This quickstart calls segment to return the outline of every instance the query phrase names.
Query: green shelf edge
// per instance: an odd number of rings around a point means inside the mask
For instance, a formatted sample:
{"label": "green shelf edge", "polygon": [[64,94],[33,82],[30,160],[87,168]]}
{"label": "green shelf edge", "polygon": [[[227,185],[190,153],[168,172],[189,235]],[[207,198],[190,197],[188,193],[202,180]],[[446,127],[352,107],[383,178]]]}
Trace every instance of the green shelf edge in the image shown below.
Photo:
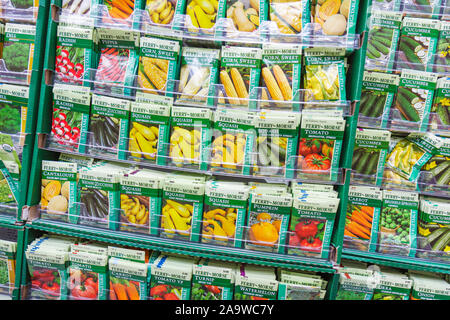
{"label": "green shelf edge", "polygon": [[294,258],[290,259],[285,255],[276,256],[276,254],[245,250],[245,249],[222,248],[217,246],[211,246],[203,245],[200,249],[197,243],[183,242],[183,248],[180,248],[180,243],[172,240],[149,236],[102,229],[43,220],[39,219],[26,224],[26,229],[32,229],[72,236],[76,236],[98,241],[166,252],[233,262],[254,264],[272,267],[279,267],[299,270],[332,273],[336,272],[331,261],[307,261],[308,258]]}
{"label": "green shelf edge", "polygon": [[379,253],[371,253],[348,249],[344,249],[343,252],[342,258],[352,260],[354,260],[371,263],[387,266],[398,268],[432,272],[439,273],[450,274],[450,264],[436,262],[398,256],[392,256],[386,255]]}
{"label": "green shelf edge", "polygon": [[19,229],[23,228],[23,225],[16,224],[16,217],[11,215],[4,215],[0,214],[0,227],[15,229]]}

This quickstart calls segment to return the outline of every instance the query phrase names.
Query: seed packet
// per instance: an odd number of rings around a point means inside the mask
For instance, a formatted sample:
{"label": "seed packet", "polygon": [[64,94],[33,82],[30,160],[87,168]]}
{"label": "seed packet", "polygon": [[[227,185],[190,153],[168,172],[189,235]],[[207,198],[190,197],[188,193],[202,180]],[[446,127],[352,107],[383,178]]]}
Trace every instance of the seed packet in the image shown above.
{"label": "seed packet", "polygon": [[359,1],[353,0],[343,0],[345,1],[328,0],[324,1],[319,0],[315,1],[312,1],[313,6],[313,10],[312,14],[313,18],[313,22],[320,25],[319,31],[315,31],[318,35],[333,36],[341,36],[345,35],[349,36],[355,34],[357,15],[358,13]]}
{"label": "seed packet", "polygon": [[380,214],[379,225],[379,243],[378,252],[414,257],[416,253],[417,241],[417,225],[419,201],[418,193],[410,192],[390,190],[383,190],[383,208]]}
{"label": "seed packet", "polygon": [[431,107],[431,111],[429,129],[442,131],[445,136],[445,131],[449,128],[450,124],[450,77],[438,79],[435,92],[434,93],[434,99],[433,103]]}
{"label": "seed packet", "polygon": [[218,69],[219,65],[220,50],[214,49],[183,47],[182,49],[181,66],[177,91],[180,95],[175,101],[176,104],[191,104],[213,106],[214,104],[215,89],[214,84],[218,82],[219,73]]}
{"label": "seed packet", "polygon": [[72,251],[69,255],[69,297],[70,300],[106,300],[108,295],[108,288],[109,288],[107,279],[108,273],[108,258],[106,254],[96,254],[80,251]]}
{"label": "seed packet", "polygon": [[42,160],[41,201],[40,200],[41,211],[41,218],[45,219],[56,220],[73,223],[76,219],[78,197],[77,196],[77,164],[75,163],[56,161],[52,161]]}
{"label": "seed packet", "polygon": [[428,199],[421,199],[420,204],[420,208],[418,222],[418,242],[417,257],[434,260],[445,261],[450,261],[450,255],[449,251],[450,247],[450,225],[449,221],[450,215],[450,204],[437,198],[432,198]]}
{"label": "seed packet", "polygon": [[118,168],[107,165],[101,165],[97,167],[83,168],[79,171],[78,190],[80,202],[78,223],[82,224],[105,228],[117,229],[118,208],[120,208],[120,180],[121,172]]}
{"label": "seed packet", "polygon": [[296,154],[298,143],[298,132],[301,118],[299,113],[290,113],[283,111],[263,111],[257,114],[255,124],[257,136],[257,150],[254,161],[253,174],[257,176],[276,176],[289,178],[293,178],[295,174]]}
{"label": "seed packet", "polygon": [[376,187],[356,186],[350,186],[348,197],[346,223],[344,233],[344,248],[346,248],[369,252],[375,252],[378,239],[378,220],[382,206],[382,190]]}
{"label": "seed packet", "polygon": [[193,265],[192,287],[191,298],[193,300],[233,300],[233,295],[235,276],[236,265],[233,263],[229,263],[221,261],[215,261],[208,259],[201,259],[198,264]]}
{"label": "seed packet", "polygon": [[277,298],[278,287],[279,283],[276,279],[274,268],[266,268],[257,266],[241,265],[236,271],[236,275],[234,295],[234,300],[276,300]]}
{"label": "seed packet", "polygon": [[449,187],[450,181],[450,138],[445,138],[440,148],[438,149],[438,153],[432,157],[428,161],[422,168],[419,177],[419,190],[424,191],[430,192],[437,191],[442,191],[447,192]]}
{"label": "seed packet", "polygon": [[402,10],[407,13],[408,17],[411,16],[411,17],[432,18],[432,13],[440,10],[438,8],[441,0],[404,0],[403,3]]}
{"label": "seed packet", "polygon": [[68,285],[69,275],[67,270],[69,258],[67,251],[59,250],[54,247],[48,246],[40,248],[29,247],[25,253],[27,261],[31,284],[31,299],[48,300],[68,300]]}
{"label": "seed packet", "polygon": [[450,300],[450,284],[443,279],[435,277],[418,274],[411,274],[410,277],[413,282],[413,285],[410,298],[412,300]]}
{"label": "seed packet", "polygon": [[[187,0],[185,27],[187,27],[190,32],[198,32],[197,28],[201,28],[203,30],[199,31],[206,34],[212,34],[213,30],[208,29],[214,28],[216,23],[218,19],[224,15],[225,5],[226,0],[210,0],[212,1],[204,0],[199,1],[193,0]],[[194,27],[195,29],[191,28]]]}
{"label": "seed packet", "polygon": [[441,73],[445,74],[450,72],[450,21],[440,21],[440,32],[436,52],[434,59],[433,72]]}
{"label": "seed packet", "polygon": [[345,274],[341,273],[339,276],[339,285],[338,290],[336,296],[336,300],[372,300],[374,288],[370,284],[370,278],[367,276],[363,276],[353,275],[349,276]]}
{"label": "seed packet", "polygon": [[389,74],[385,73],[364,71],[358,119],[358,124],[367,125],[372,127],[385,128],[387,127],[392,104],[400,82],[400,76],[395,74]]}
{"label": "seed packet", "polygon": [[107,248],[108,252],[108,256],[111,257],[142,263],[146,263],[149,261],[150,257],[150,252],[147,250],[143,249],[139,249],[123,246],[108,246]]}
{"label": "seed packet", "polygon": [[184,107],[174,106],[171,111],[171,127],[169,153],[169,165],[180,167],[193,168],[203,170],[207,170],[208,164],[207,162],[212,132],[211,127],[212,114],[211,109],[194,107]]}
{"label": "seed packet", "polygon": [[[304,78],[304,88],[311,90],[311,93],[306,95],[306,100],[324,100],[329,101],[346,100],[346,93],[345,84],[346,80],[345,75],[345,65],[344,60],[345,52],[345,48],[306,48],[304,52],[305,73]],[[335,0],[326,0],[330,2]]]}
{"label": "seed packet", "polygon": [[339,161],[345,126],[345,119],[338,117],[332,117],[324,118],[313,116],[303,116],[301,121],[300,138],[298,152],[299,156],[297,162],[298,172],[297,177],[303,179],[307,179],[336,181],[338,176],[339,166]]}
{"label": "seed packet", "polygon": [[166,238],[176,238],[195,242],[199,241],[201,230],[201,226],[197,221],[201,221],[201,217],[203,210],[203,201],[205,190],[205,180],[187,176],[173,175],[167,175],[164,181],[162,199],[161,235],[160,236]]}
{"label": "seed packet", "polygon": [[278,32],[282,34],[298,34],[302,32],[307,24],[310,23],[310,5],[309,0],[293,0],[284,2],[279,0],[271,0],[269,3],[269,19],[275,23],[278,29]]}
{"label": "seed packet", "polygon": [[369,37],[367,46],[366,59],[366,69],[380,71],[386,71],[388,72],[392,70],[394,64],[397,47],[399,39],[402,20],[402,12],[390,12],[380,11],[372,9],[370,21],[371,27],[368,36]]}
{"label": "seed packet", "polygon": [[138,64],[138,60],[139,35],[132,31],[113,29],[99,28],[97,32],[100,55],[98,66],[95,75],[94,84],[94,88],[96,92],[108,94],[113,94],[123,96],[129,96],[132,94],[131,89],[134,83],[134,78],[137,71]]}
{"label": "seed packet", "polygon": [[53,99],[52,128],[51,128],[49,145],[68,152],[72,152],[85,153],[87,148],[89,119],[91,96],[89,87],[82,87],[71,85],[67,85],[55,84],[53,88]]}
{"label": "seed packet", "polygon": [[208,180],[205,186],[205,193],[204,208],[202,218],[197,222],[201,224],[202,235],[201,242],[240,248],[242,244],[249,192],[249,187],[243,183],[222,181]]}
{"label": "seed packet", "polygon": [[[265,108],[285,108],[299,111],[299,105],[294,103],[289,104],[283,103],[277,103],[277,101],[298,101],[300,98],[299,88],[300,90],[301,62],[302,49],[301,45],[290,44],[288,45],[264,43],[262,51],[262,70],[261,85],[262,87],[261,98],[264,98],[263,95],[267,95],[267,99],[262,100],[272,100],[275,102],[270,102],[268,106],[264,105]],[[303,3],[301,2],[278,2],[275,4],[288,6],[292,4]]]}
{"label": "seed packet", "polygon": [[[178,41],[169,40],[146,37],[140,37],[140,52],[137,82],[139,87],[145,92],[160,94],[172,97],[175,89],[175,83],[174,81],[179,71],[179,64],[178,57],[180,49],[180,45]],[[170,1],[165,2],[170,3]]]}
{"label": "seed packet", "polygon": [[433,56],[436,52],[436,49],[439,36],[440,21],[435,19],[425,19],[409,17],[405,17],[402,22],[401,35],[400,34],[399,48],[396,59],[396,69],[410,69],[424,71],[432,71]]}
{"label": "seed packet", "polygon": [[210,148],[211,155],[210,164],[210,170],[214,172],[219,172],[234,173],[246,175],[250,174],[252,160],[252,156],[256,141],[256,136],[254,128],[255,113],[251,112],[222,108],[218,108],[214,113],[214,127],[212,140],[212,144]]}
{"label": "seed packet", "polygon": [[375,288],[372,300],[409,300],[411,289],[414,281],[399,275],[393,274],[382,274]]}
{"label": "seed packet", "polygon": [[91,1],[89,0],[83,0],[79,1],[71,0],[63,0],[61,6],[61,15],[76,16],[83,16],[83,18],[86,18],[90,16],[91,12]]}
{"label": "seed packet", "polygon": [[0,84],[0,133],[2,133],[10,135],[13,141],[15,146],[23,146],[25,142],[26,126],[27,112],[28,108],[29,88],[27,87],[5,84]]}
{"label": "seed packet", "polygon": [[245,248],[254,250],[281,253],[284,253],[286,237],[292,205],[292,195],[287,193],[278,195],[267,193],[259,193],[260,191],[255,190],[250,192],[250,196],[247,220],[247,227]]}
{"label": "seed packet", "polygon": [[129,122],[130,100],[121,99],[93,94],[92,99],[91,114],[89,122],[90,135],[88,152],[92,154],[108,154],[119,157],[117,159],[126,159],[127,137]]}
{"label": "seed packet", "polygon": [[169,142],[169,132],[171,107],[173,103],[173,98],[137,92],[135,102],[131,102],[130,115],[130,127],[128,147],[129,155],[129,159],[136,161],[155,163],[159,165],[166,165],[166,160],[167,150]]}
{"label": "seed packet", "polygon": [[133,18],[133,14],[135,9],[135,1],[137,5],[141,1],[129,0],[118,1],[110,0],[99,0],[99,4],[103,6],[98,9],[98,15],[99,19],[103,25],[114,25],[116,26],[122,24],[131,27],[132,22]]}
{"label": "seed packet", "polygon": [[15,272],[16,268],[16,262],[17,242],[9,241],[0,239],[0,270],[1,274],[0,279],[0,294],[11,295],[14,289],[16,276]]}
{"label": "seed packet", "polygon": [[355,137],[355,146],[353,151],[351,180],[381,186],[385,162],[387,155],[389,152],[389,146],[391,134],[390,131],[382,130],[377,130],[358,128]]}
{"label": "seed packet", "polygon": [[254,0],[226,0],[226,11],[221,11],[221,16],[230,20],[230,24],[227,29],[230,33],[226,36],[232,37],[234,32],[238,31],[247,33],[254,32],[259,29],[259,25],[264,21],[267,20],[268,3],[266,1]]}
{"label": "seed packet", "polygon": [[36,25],[23,24],[7,23],[5,25],[5,33],[2,56],[2,60],[0,60],[0,81],[4,82],[22,84],[30,84],[31,78],[31,72],[33,63],[34,49],[34,43],[36,31]]}
{"label": "seed packet", "polygon": [[320,277],[316,278],[311,275],[298,272],[293,272],[289,271],[281,270],[279,277],[278,296],[278,300],[323,300],[327,290],[322,290],[323,281]]}
{"label": "seed packet", "polygon": [[289,230],[289,240],[287,248],[287,254],[313,257],[320,258],[328,258],[330,242],[335,218],[339,203],[339,199],[325,198],[310,198],[306,200],[301,200],[294,197]]}
{"label": "seed packet", "polygon": [[161,210],[161,200],[162,178],[159,172],[152,171],[151,170],[133,170],[123,175],[120,179],[120,210],[121,208],[119,230],[124,231],[145,233],[157,236],[159,227],[158,223]]}
{"label": "seed packet", "polygon": [[87,27],[83,27],[63,26],[59,25],[57,29],[55,67],[55,83],[66,83],[76,85],[90,86],[89,82],[90,78],[89,69],[94,68],[95,61],[93,28]]}
{"label": "seed packet", "polygon": [[186,4],[185,0],[170,0],[166,1],[150,0],[146,0],[145,3],[145,10],[149,17],[150,22],[145,24],[146,30],[147,31],[151,29],[154,31],[159,29],[164,30],[167,28],[172,28],[176,29],[180,27],[174,23],[174,19],[175,15],[183,14]]}
{"label": "seed packet", "polygon": [[291,184],[291,189],[293,194],[300,192],[310,192],[323,193],[328,196],[329,194],[337,192],[333,189],[333,185],[318,184],[306,183],[298,181],[292,181]]}
{"label": "seed packet", "polygon": [[220,82],[224,89],[220,88],[223,94],[227,105],[248,107],[251,110],[257,109],[255,101],[245,99],[256,99],[257,91],[255,88],[259,85],[261,70],[261,48],[242,47],[223,46],[221,52]]}
{"label": "seed packet", "polygon": [[280,183],[270,183],[258,182],[250,181],[248,184],[252,193],[262,193],[274,195],[283,195],[287,193],[290,193],[289,188],[286,184]]}
{"label": "seed packet", "polygon": [[430,111],[433,100],[434,91],[436,87],[437,79],[437,74],[403,69],[401,76],[397,94],[393,104],[394,108],[391,109],[390,118],[390,127],[394,128],[403,127],[417,130],[424,132],[427,130],[430,116]]}
{"label": "seed packet", "polygon": [[142,262],[137,262],[113,257],[109,259],[109,281],[110,293],[109,300],[147,300],[148,292],[148,286],[147,281],[149,268],[147,264]]}
{"label": "seed packet", "polygon": [[189,258],[161,255],[151,264],[151,270],[150,293],[149,298],[152,300],[189,300],[191,295],[191,291],[192,271],[194,260]]}
{"label": "seed packet", "polygon": [[442,139],[430,133],[412,133],[398,142],[388,156],[386,162],[386,166],[404,178],[410,181],[415,181],[419,174],[421,169],[432,156],[437,153],[443,142]]}

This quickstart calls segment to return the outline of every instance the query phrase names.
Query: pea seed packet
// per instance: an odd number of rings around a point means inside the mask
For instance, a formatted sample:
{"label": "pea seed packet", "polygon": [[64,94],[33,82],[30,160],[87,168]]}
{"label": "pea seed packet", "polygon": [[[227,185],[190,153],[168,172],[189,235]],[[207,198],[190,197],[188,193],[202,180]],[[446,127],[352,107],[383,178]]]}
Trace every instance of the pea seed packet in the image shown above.
{"label": "pea seed packet", "polygon": [[115,156],[119,159],[126,159],[127,140],[129,123],[130,100],[97,95],[95,93],[92,97],[91,113],[89,121],[90,135],[88,152],[94,154],[109,154]]}
{"label": "pea seed packet", "polygon": [[345,48],[306,48],[304,52],[305,75],[304,76],[304,88],[312,91],[306,94],[306,101],[315,100],[335,101],[342,100],[346,100],[345,77],[345,64],[344,60],[345,52]]}
{"label": "pea seed packet", "polygon": [[417,225],[419,202],[419,198],[418,193],[392,190],[383,190],[383,208],[380,214],[379,225],[379,241],[378,252],[414,257],[416,253],[417,243]]}
{"label": "pea seed packet", "polygon": [[173,98],[137,92],[135,101],[131,102],[130,113],[130,126],[128,148],[129,154],[128,158],[135,161],[144,162],[155,163],[159,165],[166,165],[168,144],[169,144],[170,122],[170,117],[171,107],[173,103]]}
{"label": "pea seed packet", "polygon": [[150,293],[149,298],[153,300],[189,300],[191,296],[191,292],[192,270],[194,262],[193,259],[177,257],[173,256],[161,255],[151,264],[151,270]]}
{"label": "pea seed packet", "polygon": [[438,198],[430,198],[428,199],[421,199],[420,204],[420,208],[418,220],[418,242],[417,256],[426,259],[442,261],[450,261],[449,246],[450,248],[449,240],[450,236],[449,232],[450,228],[449,218],[450,214],[450,204]]}
{"label": "pea seed packet", "polygon": [[108,258],[106,254],[97,254],[80,251],[72,251],[69,255],[69,300],[106,300],[108,295],[108,290],[109,288],[107,279],[108,273]]}
{"label": "pea seed packet", "polygon": [[179,59],[178,59],[180,48],[179,42],[170,40],[145,37],[140,37],[140,43],[139,62],[137,82],[138,82],[138,87],[145,92],[165,95],[171,97],[172,97],[175,89],[175,83],[174,81],[179,71]]}
{"label": "pea seed packet", "polygon": [[374,292],[372,300],[409,300],[411,290],[413,283],[413,281],[407,278],[403,277],[399,275],[391,274],[381,274],[381,276],[378,283],[374,289]]}
{"label": "pea seed packet", "polygon": [[31,78],[31,72],[33,63],[34,49],[34,43],[36,31],[36,26],[27,24],[5,23],[5,33],[2,56],[0,67],[0,81],[10,83],[24,84],[25,85],[30,84]]}
{"label": "pea seed packet", "polygon": [[242,245],[247,208],[249,193],[249,187],[243,183],[222,181],[208,180],[205,186],[205,193],[204,208],[202,218],[197,222],[202,224],[200,228],[202,233],[201,243],[212,243],[218,245],[228,246],[240,248]]}
{"label": "pea seed packet", "polygon": [[227,105],[234,107],[248,107],[251,111],[257,108],[255,99],[257,99],[257,92],[256,88],[259,84],[261,72],[261,64],[262,52],[260,48],[245,47],[223,46],[221,52],[220,83],[224,88],[220,87]]}
{"label": "pea seed packet", "polygon": [[147,300],[148,296],[148,276],[149,268],[147,263],[133,261],[112,257],[108,261],[109,269],[109,277],[110,281],[109,283],[110,293],[109,300]]}
{"label": "pea seed packet", "polygon": [[0,294],[11,295],[13,292],[15,284],[15,280],[16,274],[15,275],[16,266],[16,262],[17,242],[0,239]]}
{"label": "pea seed packet", "polygon": [[248,208],[246,237],[245,248],[260,251],[284,253],[285,249],[286,236],[292,207],[292,195],[287,193],[279,195],[267,192],[261,193],[265,190],[250,190],[249,208]]}
{"label": "pea seed packet", "polygon": [[161,192],[163,179],[158,172],[147,170],[133,170],[124,174],[120,179],[120,219],[119,230],[124,231],[143,233],[154,235],[158,235],[159,221],[159,217],[161,210]]}
{"label": "pea seed packet", "polygon": [[89,69],[93,69],[95,67],[94,36],[94,29],[91,27],[78,27],[58,25],[57,30],[55,61],[55,83],[64,83],[90,87],[90,74]]}
{"label": "pea seed packet", "polygon": [[410,69],[422,71],[432,71],[433,56],[436,52],[436,48],[439,36],[440,21],[436,19],[428,19],[409,17],[405,17],[402,22],[401,33],[399,43],[399,48],[396,59],[396,69]]}
{"label": "pea seed packet", "polygon": [[215,261],[208,259],[201,259],[198,264],[193,265],[192,287],[191,296],[191,300],[233,300],[233,296],[236,265],[234,264],[221,261]]}
{"label": "pea seed packet", "polygon": [[391,151],[386,161],[386,166],[402,177],[411,181],[416,181],[421,169],[431,157],[437,153],[444,140],[430,133],[412,133],[400,140]]}
{"label": "pea seed packet", "polygon": [[169,165],[179,167],[193,168],[203,170],[207,170],[208,165],[207,161],[208,157],[208,147],[210,144],[212,132],[211,127],[212,113],[210,109],[204,108],[174,106],[171,111],[171,125],[169,153]]}
{"label": "pea seed packet", "polygon": [[49,145],[68,152],[72,152],[85,153],[87,149],[89,126],[90,103],[91,101],[90,88],[86,87],[81,87],[73,85],[63,85],[55,83],[53,90],[53,102],[52,125],[50,134]]}
{"label": "pea seed packet", "polygon": [[253,174],[257,176],[274,176],[290,178],[295,177],[296,154],[298,143],[298,133],[301,117],[299,113],[290,113],[283,111],[263,111],[256,114],[255,125],[257,137],[256,142],[257,151],[255,155],[253,170]]}
{"label": "pea seed packet", "polygon": [[436,89],[434,93],[434,98],[433,103],[431,107],[431,113],[430,117],[429,130],[436,130],[442,132],[445,136],[445,132],[450,125],[450,78],[440,78],[437,82]]}
{"label": "pea seed packet", "polygon": [[366,69],[371,70],[388,72],[392,70],[395,60],[395,56],[399,39],[402,20],[402,13],[398,12],[380,11],[373,8],[371,12],[370,25],[371,25],[368,36],[369,37],[366,55]]}
{"label": "pea seed packet", "polygon": [[42,163],[41,198],[40,204],[41,210],[41,218],[45,219],[56,220],[75,223],[78,209],[76,203],[78,202],[77,185],[77,173],[78,169],[76,163],[57,161],[51,161],[43,160]]}
{"label": "pea seed packet", "polygon": [[382,206],[382,190],[376,187],[356,186],[350,186],[347,205],[346,222],[344,232],[344,248],[347,248],[362,251],[371,252],[375,252],[378,240],[378,231],[379,217]]}
{"label": "pea seed packet", "polygon": [[234,295],[234,300],[254,300],[258,299],[271,300],[277,300],[277,295],[279,282],[276,280],[275,271],[273,268],[265,268],[256,266],[242,265],[236,270],[236,275]]}
{"label": "pea seed packet", "polygon": [[181,54],[181,65],[177,91],[179,95],[175,100],[175,104],[189,104],[213,106],[215,105],[215,101],[216,89],[213,85],[217,83],[219,76],[220,50],[214,49],[183,47]]}
{"label": "pea seed packet", "polygon": [[401,75],[397,94],[393,104],[394,108],[391,109],[390,118],[390,128],[403,128],[417,130],[424,132],[427,130],[430,116],[430,112],[437,81],[437,74],[403,69]]}
{"label": "pea seed packet", "polygon": [[358,119],[358,124],[365,125],[372,127],[387,128],[389,116],[394,98],[397,92],[400,81],[399,75],[376,72],[372,72],[364,71]]}
{"label": "pea seed packet", "polygon": [[391,134],[389,131],[358,128],[355,137],[355,146],[353,151],[352,168],[352,173],[351,180],[381,186],[384,169],[385,161],[389,151],[389,146]]}

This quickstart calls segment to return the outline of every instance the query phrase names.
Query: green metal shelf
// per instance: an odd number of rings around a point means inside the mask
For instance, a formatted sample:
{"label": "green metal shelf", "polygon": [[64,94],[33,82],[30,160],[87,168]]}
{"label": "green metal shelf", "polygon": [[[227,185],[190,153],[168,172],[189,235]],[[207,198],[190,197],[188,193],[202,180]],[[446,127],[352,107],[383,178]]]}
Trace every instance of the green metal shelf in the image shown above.
{"label": "green metal shelf", "polygon": [[450,274],[450,263],[441,262],[443,263],[418,258],[404,257],[400,256],[390,255],[379,253],[372,253],[349,249],[344,249],[343,252],[342,258],[351,260],[355,260],[370,263],[398,268],[432,272]]}
{"label": "green metal shelf", "polygon": [[336,273],[331,260],[318,259],[286,255],[267,252],[262,252],[237,248],[230,248],[198,243],[167,239],[141,234],[136,234],[92,227],[47,220],[37,219],[27,223],[26,228],[71,236],[75,236],[98,241],[153,250],[158,250],[166,252],[198,257],[208,258],[239,263],[245,263],[261,265],[272,267],[280,267],[299,270],[323,272],[326,273]]}
{"label": "green metal shelf", "polygon": [[4,215],[0,214],[0,227],[10,228],[15,229],[19,229],[23,228],[23,223],[20,223],[20,224],[16,222],[16,217],[11,215]]}

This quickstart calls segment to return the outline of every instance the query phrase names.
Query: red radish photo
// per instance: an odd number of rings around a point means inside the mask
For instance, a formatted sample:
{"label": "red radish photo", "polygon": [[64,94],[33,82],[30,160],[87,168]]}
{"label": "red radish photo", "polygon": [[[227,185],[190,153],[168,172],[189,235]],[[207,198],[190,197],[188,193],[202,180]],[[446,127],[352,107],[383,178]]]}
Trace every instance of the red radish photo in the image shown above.
{"label": "red radish photo", "polygon": [[84,55],[85,49],[83,48],[72,47],[62,46],[57,46],[56,51],[55,72],[57,81],[72,84],[80,85],[82,82],[85,70],[84,64]]}

